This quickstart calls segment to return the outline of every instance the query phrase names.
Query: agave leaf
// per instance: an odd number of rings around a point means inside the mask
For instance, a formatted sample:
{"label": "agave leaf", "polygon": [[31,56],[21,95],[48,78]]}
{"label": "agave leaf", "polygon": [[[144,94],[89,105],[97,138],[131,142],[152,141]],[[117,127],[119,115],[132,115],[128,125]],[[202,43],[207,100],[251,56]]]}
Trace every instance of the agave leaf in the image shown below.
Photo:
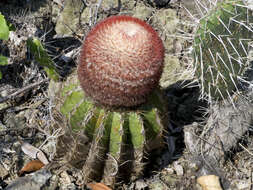
{"label": "agave leaf", "polygon": [[8,63],[8,58],[4,56],[0,55],[0,65],[7,65]]}
{"label": "agave leaf", "polygon": [[39,39],[35,38],[31,39],[30,37],[27,41],[27,46],[30,50],[31,52],[34,56],[36,61],[42,66],[43,66],[45,71],[49,77],[50,78],[56,81],[58,81],[59,77],[58,73],[56,71],[56,67],[55,69],[54,63],[44,48],[42,44]]}
{"label": "agave leaf", "polygon": [[0,39],[4,40],[8,40],[9,36],[9,28],[5,19],[3,15],[0,13]]}
{"label": "agave leaf", "polygon": [[[8,58],[4,56],[1,56],[0,54],[0,65],[7,65],[8,63]],[[0,70],[0,79],[2,79],[2,73]]]}

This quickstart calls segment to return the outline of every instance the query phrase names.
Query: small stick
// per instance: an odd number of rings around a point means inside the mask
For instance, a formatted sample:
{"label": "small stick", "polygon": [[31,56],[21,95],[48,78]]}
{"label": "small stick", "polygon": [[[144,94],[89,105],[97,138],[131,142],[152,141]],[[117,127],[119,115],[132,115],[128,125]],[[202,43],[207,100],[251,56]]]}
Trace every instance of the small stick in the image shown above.
{"label": "small stick", "polygon": [[19,90],[18,90],[15,92],[2,98],[0,98],[0,103],[3,103],[9,100],[14,98],[16,96],[27,91],[40,85],[49,81],[49,79],[43,79],[43,80],[36,82],[25,87]]}
{"label": "small stick", "polygon": [[250,182],[251,186],[250,184],[250,190],[253,190],[253,173],[251,169],[250,171],[251,175],[250,178]]}

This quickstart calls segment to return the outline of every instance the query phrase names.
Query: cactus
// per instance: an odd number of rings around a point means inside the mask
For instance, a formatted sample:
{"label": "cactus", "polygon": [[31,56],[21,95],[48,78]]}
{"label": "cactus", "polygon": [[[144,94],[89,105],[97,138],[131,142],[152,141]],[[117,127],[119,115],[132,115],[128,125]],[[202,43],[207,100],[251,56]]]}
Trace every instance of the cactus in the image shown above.
{"label": "cactus", "polygon": [[198,78],[201,89],[202,98],[205,97],[210,101],[215,100],[229,99],[233,101],[231,97],[234,92],[239,92],[241,82],[246,80],[245,76],[246,72],[249,68],[249,64],[247,60],[249,43],[253,38],[253,16],[251,11],[245,6],[241,0],[227,0],[216,4],[204,17],[199,20],[199,24],[194,39],[194,53],[196,74]]}
{"label": "cactus", "polygon": [[146,23],[138,19],[127,16],[115,16],[102,21],[93,28],[85,39],[80,58],[80,63],[77,70],[62,83],[56,96],[58,101],[57,108],[62,116],[66,119],[67,126],[65,130],[65,134],[58,138],[57,149],[55,160],[60,159],[76,167],[82,167],[84,184],[91,181],[102,181],[106,184],[112,186],[116,183],[125,180],[132,180],[141,176],[145,165],[145,157],[147,153],[155,149],[163,147],[163,134],[165,129],[167,118],[166,104],[163,98],[162,91],[157,87],[163,65],[164,48],[160,39],[155,31]]}
{"label": "cactus", "polygon": [[[221,166],[225,164],[224,156],[233,148],[233,154],[238,141],[242,139],[247,131],[249,130],[249,126],[252,121],[252,111],[251,107],[252,91],[248,88],[251,84],[249,71],[252,69],[248,59],[250,51],[250,44],[253,40],[253,19],[252,10],[241,0],[226,0],[219,2],[210,0],[205,2],[209,2],[210,6],[215,5],[210,9],[205,8],[206,15],[200,19],[198,25],[194,39],[194,43],[193,47],[195,62],[195,69],[201,91],[201,98],[207,99],[210,104],[206,111],[207,120],[196,126],[185,128],[185,144],[195,158],[196,163],[201,163],[199,167],[199,173],[211,174],[214,167],[216,171],[222,170]],[[201,139],[194,138],[193,131],[199,128],[202,131],[200,135]]]}

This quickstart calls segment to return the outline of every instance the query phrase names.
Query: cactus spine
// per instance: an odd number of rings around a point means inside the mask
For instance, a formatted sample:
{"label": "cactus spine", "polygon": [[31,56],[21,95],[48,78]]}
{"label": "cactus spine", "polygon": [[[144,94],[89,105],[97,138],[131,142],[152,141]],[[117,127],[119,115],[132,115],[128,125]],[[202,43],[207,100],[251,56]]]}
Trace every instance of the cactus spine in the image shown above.
{"label": "cactus spine", "polygon": [[249,43],[253,38],[253,16],[251,11],[245,6],[241,0],[226,0],[218,4],[199,21],[199,25],[194,38],[194,53],[196,73],[201,89],[202,98],[206,96],[209,101],[213,100],[232,99],[231,97],[234,92],[238,92],[240,88],[240,82],[245,80],[245,73],[249,67],[247,59]]}
{"label": "cactus spine", "polygon": [[86,38],[81,54],[79,67],[61,86],[57,98],[60,102],[57,108],[66,119],[68,128],[65,129],[65,134],[58,139],[56,158],[64,157],[67,162],[78,167],[82,164],[83,178],[85,183],[93,180],[102,181],[106,184],[112,186],[117,182],[128,179],[135,179],[141,176],[143,171],[145,155],[152,150],[163,147],[163,133],[166,125],[167,117],[166,104],[164,101],[161,90],[157,88],[163,64],[164,49],[161,40],[153,29],[141,20],[126,16],[116,16],[101,22],[90,32]]}

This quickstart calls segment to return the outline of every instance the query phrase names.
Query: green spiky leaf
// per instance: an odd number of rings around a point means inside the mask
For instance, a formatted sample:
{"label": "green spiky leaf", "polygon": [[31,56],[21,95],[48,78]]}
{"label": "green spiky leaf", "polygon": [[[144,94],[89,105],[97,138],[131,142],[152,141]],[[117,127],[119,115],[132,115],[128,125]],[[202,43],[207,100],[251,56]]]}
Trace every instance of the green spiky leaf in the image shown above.
{"label": "green spiky leaf", "polygon": [[3,15],[0,13],[0,39],[4,40],[8,40],[9,36],[9,28],[5,19]]}
{"label": "green spiky leaf", "polygon": [[[8,63],[8,58],[4,56],[0,55],[0,65],[7,65]],[[0,70],[0,79],[2,79],[2,73]]]}
{"label": "green spiky leaf", "polygon": [[44,48],[42,44],[39,39],[35,38],[31,39],[31,38],[27,40],[27,46],[30,50],[31,52],[34,56],[36,61],[42,66],[49,77],[50,78],[56,81],[59,79],[59,76],[54,65],[54,63]]}
{"label": "green spiky leaf", "polygon": [[0,55],[0,65],[7,65],[8,63],[8,58],[4,56]]}

